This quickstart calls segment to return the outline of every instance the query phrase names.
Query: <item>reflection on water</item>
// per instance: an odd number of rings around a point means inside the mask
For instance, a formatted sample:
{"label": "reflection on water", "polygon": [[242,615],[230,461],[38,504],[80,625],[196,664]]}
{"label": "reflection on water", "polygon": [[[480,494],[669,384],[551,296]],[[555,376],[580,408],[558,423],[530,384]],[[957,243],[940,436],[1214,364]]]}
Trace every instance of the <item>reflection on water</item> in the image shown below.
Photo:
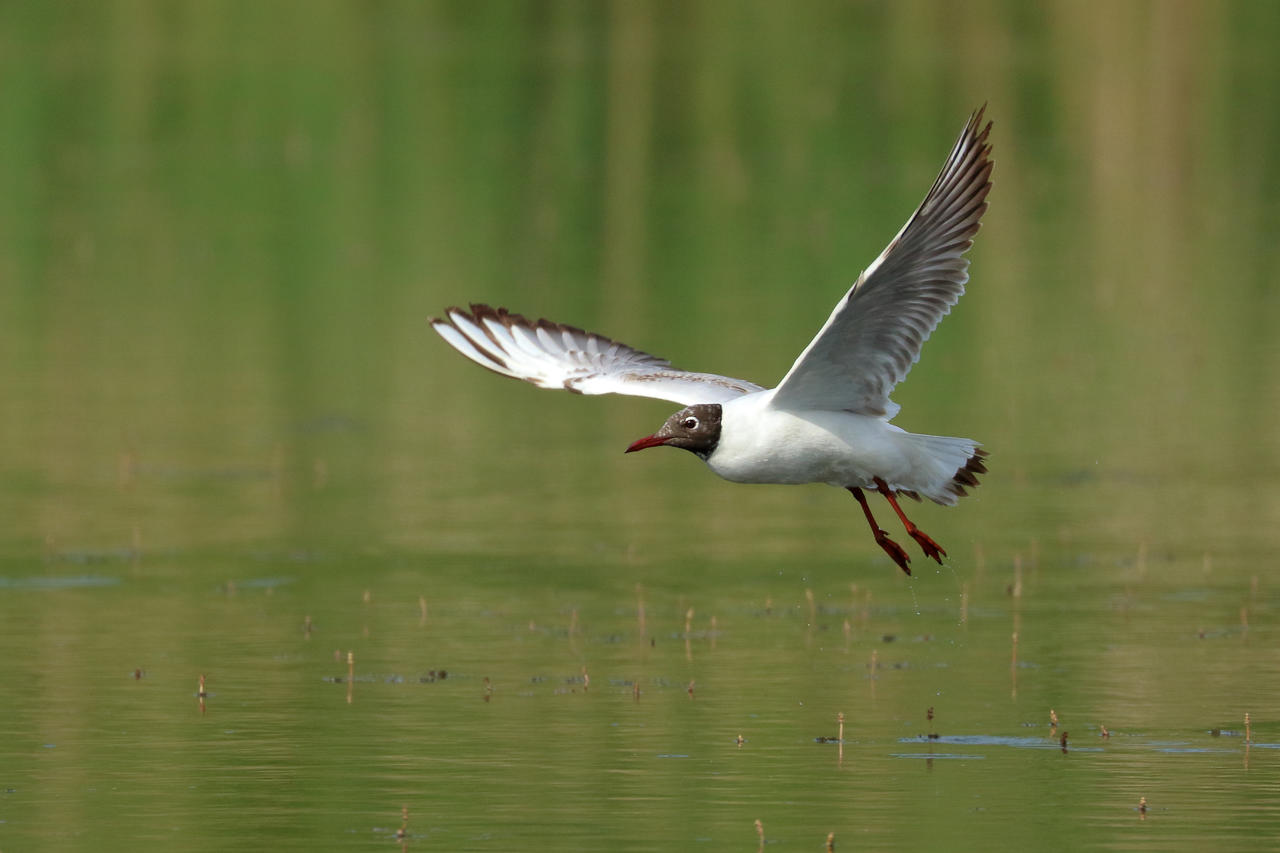
{"label": "reflection on water", "polygon": [[[1268,849],[1280,833],[1274,686],[1280,676],[1271,560],[1277,549],[1280,364],[1273,289],[1280,20],[1268,4],[1049,5],[1036,10],[943,4],[420,5],[375,8],[337,3],[259,7],[17,4],[6,10],[0,180],[0,545],[1,847],[5,849],[320,848],[398,844],[409,849],[821,848],[954,849]],[[607,333],[688,366],[774,383],[844,290],[911,212],[964,116],[984,101],[995,121],[995,186],[967,293],[896,396],[904,428],[979,436],[991,452],[991,477],[958,509],[922,508],[921,524],[952,547],[949,564],[906,580],[864,536],[856,505],[831,488],[736,488],[679,454],[627,457],[621,451],[669,413],[661,402],[554,395],[476,372],[433,338],[425,319],[450,304],[481,299]]]}
{"label": "reflection on water", "polygon": [[[1233,819],[1269,832],[1276,744],[1266,710],[1277,671],[1267,599],[1255,600],[1249,630],[1201,637],[1185,618],[1232,611],[1238,592],[1213,588],[1193,604],[1176,600],[1159,577],[1133,583],[1130,593],[1142,606],[1111,608],[1112,591],[1043,571],[1066,555],[1041,549],[1042,568],[1018,605],[1007,590],[1011,565],[971,585],[967,619],[947,597],[943,570],[916,583],[915,595],[938,604],[916,608],[909,590],[874,582],[870,603],[861,587],[762,579],[762,567],[750,566],[743,584],[718,589],[672,580],[646,583],[640,594],[607,576],[628,572],[625,563],[605,557],[596,588],[565,589],[538,579],[518,588],[494,579],[515,571],[536,579],[547,568],[540,559],[513,557],[452,580],[432,572],[437,559],[409,553],[339,559],[337,571],[270,585],[228,576],[263,559],[235,553],[122,569],[116,585],[8,591],[5,644],[24,653],[6,663],[16,712],[7,722],[8,826],[33,842],[56,846],[92,836],[100,825],[145,844],[195,834],[212,847],[260,845],[265,837],[301,847],[392,837],[403,827],[409,844],[488,849],[676,846],[751,843],[757,818],[771,841],[804,847],[827,835],[880,847],[927,847],[942,821],[972,841],[995,833],[1025,847],[1129,838],[1133,846],[1191,846]],[[1022,639],[1017,698],[1010,694],[1009,627],[1021,607]],[[121,823],[119,804],[149,809],[144,827]],[[1142,796],[1151,804],[1143,836],[1131,836]],[[847,577],[849,567],[823,562],[814,574]],[[1244,738],[1244,709],[1255,709],[1249,741]],[[813,742],[840,731],[838,748]]]}

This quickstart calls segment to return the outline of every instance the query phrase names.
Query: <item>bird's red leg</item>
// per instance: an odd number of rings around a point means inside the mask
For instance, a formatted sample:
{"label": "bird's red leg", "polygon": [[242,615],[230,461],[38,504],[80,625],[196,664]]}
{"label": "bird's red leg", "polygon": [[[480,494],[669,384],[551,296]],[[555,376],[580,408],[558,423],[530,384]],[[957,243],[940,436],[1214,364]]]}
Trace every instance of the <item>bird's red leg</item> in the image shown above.
{"label": "bird's red leg", "polygon": [[899,505],[893,492],[889,488],[883,479],[876,477],[874,481],[878,490],[888,501],[900,519],[906,531],[922,548],[926,556],[935,559],[939,564],[943,563],[941,557],[946,556],[946,551],[908,519]]}
{"label": "bird's red leg", "polygon": [[884,530],[880,529],[873,516],[862,489],[857,487],[847,487],[860,504],[873,533],[876,542],[907,575],[911,574],[909,566],[909,558],[905,550],[890,538]]}

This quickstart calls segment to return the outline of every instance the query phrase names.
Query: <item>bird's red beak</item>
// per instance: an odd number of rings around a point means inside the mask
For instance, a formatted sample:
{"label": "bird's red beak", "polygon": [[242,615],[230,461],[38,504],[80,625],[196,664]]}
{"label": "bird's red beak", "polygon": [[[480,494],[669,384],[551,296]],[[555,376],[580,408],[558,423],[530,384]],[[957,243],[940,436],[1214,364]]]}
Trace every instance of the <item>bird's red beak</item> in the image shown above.
{"label": "bird's red beak", "polygon": [[624,451],[628,453],[653,447],[665,445],[669,439],[655,434],[636,440]]}

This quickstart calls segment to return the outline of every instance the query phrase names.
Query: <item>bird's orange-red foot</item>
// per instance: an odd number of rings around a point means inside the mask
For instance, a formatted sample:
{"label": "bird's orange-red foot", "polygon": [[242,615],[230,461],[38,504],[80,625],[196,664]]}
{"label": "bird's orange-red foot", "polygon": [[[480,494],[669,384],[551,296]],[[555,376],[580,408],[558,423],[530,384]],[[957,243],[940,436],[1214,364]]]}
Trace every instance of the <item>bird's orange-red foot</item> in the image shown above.
{"label": "bird's orange-red foot", "polygon": [[909,566],[909,557],[904,549],[889,537],[885,531],[879,527],[875,520],[861,488],[855,487],[846,487],[860,504],[876,542],[888,555],[907,575],[911,574]]}
{"label": "bird's orange-red foot", "polygon": [[888,555],[907,575],[911,575],[909,564],[910,560],[906,550],[889,537],[885,531],[877,529],[875,536],[875,540]]}
{"label": "bird's orange-red foot", "polygon": [[883,480],[878,477],[874,479],[877,489],[888,501],[900,519],[906,531],[920,546],[927,557],[935,560],[938,564],[942,564],[942,557],[946,555],[946,551],[908,519],[899,505],[893,492]]}
{"label": "bird's orange-red foot", "polygon": [[927,557],[933,559],[940,564],[942,564],[942,557],[946,555],[946,551],[940,546],[928,535],[913,525],[907,526],[907,532],[920,546]]}

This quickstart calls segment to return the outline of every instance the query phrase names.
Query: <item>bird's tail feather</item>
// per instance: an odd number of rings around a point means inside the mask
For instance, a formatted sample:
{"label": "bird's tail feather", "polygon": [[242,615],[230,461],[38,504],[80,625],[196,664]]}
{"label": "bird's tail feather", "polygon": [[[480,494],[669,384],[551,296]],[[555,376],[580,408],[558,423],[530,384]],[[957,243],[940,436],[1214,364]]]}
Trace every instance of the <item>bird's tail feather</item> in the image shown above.
{"label": "bird's tail feather", "polygon": [[904,490],[917,492],[935,502],[944,505],[954,505],[959,498],[967,495],[967,489],[980,485],[976,475],[986,473],[987,469],[983,461],[988,454],[972,439],[907,433],[903,437],[910,442],[919,459],[919,470],[928,471],[927,475],[921,478],[921,484]]}

